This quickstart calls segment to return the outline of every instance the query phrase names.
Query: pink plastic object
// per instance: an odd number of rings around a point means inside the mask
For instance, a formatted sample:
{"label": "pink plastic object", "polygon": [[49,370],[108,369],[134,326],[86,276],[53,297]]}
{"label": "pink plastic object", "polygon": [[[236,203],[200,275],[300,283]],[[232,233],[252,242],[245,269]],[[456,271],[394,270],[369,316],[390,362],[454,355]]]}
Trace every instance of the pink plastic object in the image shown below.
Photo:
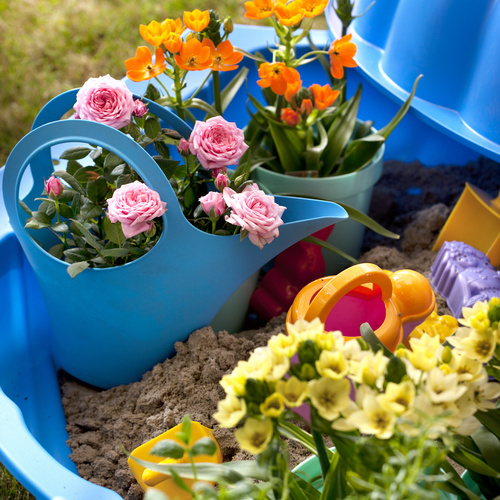
{"label": "pink plastic object", "polygon": [[471,268],[486,268],[493,269],[488,258],[484,253],[465,243],[454,241],[447,241],[442,245],[430,270],[430,277],[434,287],[444,298],[448,298],[454,285],[456,279],[459,274],[466,269]]}

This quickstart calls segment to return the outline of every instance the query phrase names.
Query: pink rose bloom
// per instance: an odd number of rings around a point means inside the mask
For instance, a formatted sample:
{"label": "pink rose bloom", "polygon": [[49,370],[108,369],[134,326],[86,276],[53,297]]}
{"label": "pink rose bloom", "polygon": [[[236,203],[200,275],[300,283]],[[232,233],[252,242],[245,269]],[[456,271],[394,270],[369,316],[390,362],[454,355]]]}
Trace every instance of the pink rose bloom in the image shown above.
{"label": "pink rose bloom", "polygon": [[63,190],[63,187],[61,182],[55,177],[53,176],[52,175],[46,183],[46,187],[47,195],[49,196],[52,194],[57,199]]}
{"label": "pink rose bloom", "polygon": [[217,189],[221,191],[226,187],[228,186],[230,182],[229,177],[225,174],[219,173],[216,178],[214,182]]}
{"label": "pink rose bloom", "polygon": [[226,221],[243,229],[248,231],[250,241],[255,245],[262,249],[264,244],[272,242],[274,238],[279,236],[279,232],[278,227],[283,224],[281,216],[286,208],[275,203],[273,196],[267,195],[254,184],[246,186],[242,192],[238,193],[228,187],[223,190],[223,196],[226,203],[232,210],[230,216],[226,216]]}
{"label": "pink rose bloom", "polygon": [[219,116],[208,119],[206,122],[200,121],[196,122],[190,137],[189,144],[191,153],[197,156],[198,160],[205,169],[211,169],[224,167],[237,164],[241,157],[248,148],[244,141],[244,135],[242,130],[237,128],[235,123],[229,123],[223,118]]}
{"label": "pink rose bloom", "polygon": [[203,209],[208,216],[212,207],[213,207],[215,216],[218,217],[223,214],[226,208],[225,202],[222,193],[214,191],[211,191],[206,195],[199,198],[199,201]]}
{"label": "pink rose bloom", "polygon": [[129,124],[131,120],[132,115],[135,110],[135,106],[132,93],[128,89],[122,81],[116,80],[109,75],[96,78],[89,78],[82,88],[78,91],[74,108],[76,112],[76,116],[80,119],[95,121],[119,129]]}
{"label": "pink rose bloom", "polygon": [[134,108],[133,115],[137,117],[143,117],[148,111],[146,106],[143,101],[139,100],[141,99],[137,99],[135,100],[134,101]]}
{"label": "pink rose bloom", "polygon": [[123,232],[126,238],[130,238],[142,232],[149,231],[152,227],[152,220],[163,215],[166,210],[166,202],[161,201],[158,193],[152,190],[144,184],[138,181],[132,183],[123,185],[114,192],[112,198],[108,199],[108,218],[112,223],[121,222]]}

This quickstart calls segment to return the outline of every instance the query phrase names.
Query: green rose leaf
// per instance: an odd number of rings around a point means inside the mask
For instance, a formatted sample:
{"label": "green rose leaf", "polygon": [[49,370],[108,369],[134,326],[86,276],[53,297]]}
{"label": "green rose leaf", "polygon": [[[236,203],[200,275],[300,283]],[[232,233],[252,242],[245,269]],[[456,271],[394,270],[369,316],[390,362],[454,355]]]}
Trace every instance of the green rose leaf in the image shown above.
{"label": "green rose leaf", "polygon": [[67,271],[70,276],[72,279],[79,274],[89,267],[89,263],[85,261],[83,262],[77,262],[72,264],[68,266]]}
{"label": "green rose leaf", "polygon": [[63,243],[60,243],[53,246],[49,249],[49,254],[58,259],[62,259],[64,254],[64,249],[65,247]]}
{"label": "green rose leaf", "polygon": [[170,152],[168,147],[165,143],[158,140],[154,140],[154,146],[156,150],[159,154],[162,157],[166,159],[170,158]]}
{"label": "green rose leaf", "polygon": [[154,101],[158,100],[161,96],[160,92],[158,90],[153,84],[149,83],[147,87],[146,91],[144,95],[147,99]]}
{"label": "green rose leaf", "polygon": [[67,219],[72,218],[74,214],[72,209],[69,205],[64,203],[60,203],[59,206],[59,211],[62,217],[67,218]]}
{"label": "green rose leaf", "polygon": [[158,119],[155,117],[150,116],[146,119],[144,127],[145,134],[151,139],[156,139],[161,132],[161,127]]}
{"label": "green rose leaf", "polygon": [[155,155],[153,158],[168,179],[172,177],[176,171],[179,165],[179,161],[174,160],[165,158],[161,156]]}
{"label": "green rose leaf", "polygon": [[151,448],[150,453],[154,455],[166,458],[179,459],[183,457],[185,452],[184,447],[177,443],[175,440],[166,439],[158,442]]}
{"label": "green rose leaf", "polygon": [[28,215],[32,216],[32,211],[26,204],[23,200],[19,199],[19,203],[21,207]]}
{"label": "green rose leaf", "polygon": [[51,229],[57,232],[67,233],[69,232],[69,228],[67,224],[63,222],[59,222],[61,223],[52,224]]}
{"label": "green rose leaf", "polygon": [[126,241],[126,237],[124,236],[122,228],[121,223],[117,222],[118,223],[112,223],[106,215],[103,221],[103,227],[107,237],[110,241],[120,246]]}
{"label": "green rose leaf", "polygon": [[103,257],[110,257],[115,258],[124,257],[130,254],[130,253],[129,249],[123,248],[115,248],[113,249],[105,249],[100,252]]}
{"label": "green rose leaf", "polygon": [[77,146],[68,149],[61,154],[60,159],[67,160],[78,160],[86,157],[92,150],[91,148],[85,147],[81,147]]}
{"label": "green rose leaf", "polygon": [[109,188],[106,180],[103,176],[99,176],[95,181],[89,181],[87,188],[87,197],[95,203],[98,204],[104,201],[108,192]]}
{"label": "green rose leaf", "polygon": [[104,167],[107,168],[114,168],[123,163],[125,162],[118,156],[112,153],[108,153],[105,158],[104,163]]}
{"label": "green rose leaf", "polygon": [[40,229],[48,227],[50,227],[50,223],[44,223],[40,222],[33,218],[29,218],[31,219],[28,219],[24,227],[30,229]]}
{"label": "green rose leaf", "polygon": [[34,211],[33,213],[33,217],[37,222],[50,225],[52,221],[52,217],[43,211]]}
{"label": "green rose leaf", "polygon": [[83,195],[85,195],[85,193],[80,183],[70,174],[63,170],[59,170],[54,172],[51,174],[58,177],[64,181],[68,184],[76,191]]}

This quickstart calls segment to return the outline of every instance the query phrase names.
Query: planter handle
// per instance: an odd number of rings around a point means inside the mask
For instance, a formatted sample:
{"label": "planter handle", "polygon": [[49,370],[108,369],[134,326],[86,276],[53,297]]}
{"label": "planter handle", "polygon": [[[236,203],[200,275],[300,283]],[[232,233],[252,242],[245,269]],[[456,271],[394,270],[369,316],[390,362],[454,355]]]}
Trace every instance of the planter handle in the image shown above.
{"label": "planter handle", "polygon": [[[32,131],[51,122],[59,121],[64,114],[71,110],[76,102],[77,93],[81,89],[77,88],[64,92],[51,99],[40,111],[33,122]],[[172,128],[185,138],[189,138],[192,128],[175,114],[170,110],[146,98],[134,94],[133,98],[142,100],[146,104],[148,111],[152,113],[162,120],[165,124]],[[52,159],[49,148],[40,152],[36,159],[30,163],[30,167],[33,179],[33,186],[25,199],[33,199],[38,196],[43,190],[43,179],[46,174],[46,166],[52,162]]]}
{"label": "planter handle", "polygon": [[[18,202],[20,185],[23,174],[29,163],[36,165],[37,178],[49,177],[53,168],[52,161],[46,163],[40,153],[57,144],[69,142],[89,143],[98,145],[119,156],[135,170],[147,185],[158,192],[162,201],[167,202],[167,211],[164,216],[164,225],[168,222],[169,230],[174,230],[176,226],[185,225],[190,225],[183,215],[175,194],[169,182],[157,164],[147,152],[131,138],[123,133],[109,126],[85,120],[64,120],[45,124],[32,131],[21,140],[13,150],[6,163],[3,185],[5,203],[11,224],[18,237],[35,244],[24,229],[24,219],[21,215],[21,208]],[[161,238],[158,244],[165,239]]]}

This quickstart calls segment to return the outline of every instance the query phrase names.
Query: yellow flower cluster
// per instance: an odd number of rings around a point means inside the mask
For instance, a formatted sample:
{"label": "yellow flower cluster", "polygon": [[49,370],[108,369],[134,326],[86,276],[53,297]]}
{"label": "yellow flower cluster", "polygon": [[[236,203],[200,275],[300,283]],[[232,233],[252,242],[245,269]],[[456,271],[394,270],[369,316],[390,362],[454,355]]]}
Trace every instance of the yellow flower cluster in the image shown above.
{"label": "yellow flower cluster", "polygon": [[422,425],[431,426],[431,435],[437,437],[448,429],[464,434],[470,434],[478,428],[479,422],[474,416],[477,410],[486,410],[494,407],[493,399],[500,397],[500,383],[490,383],[483,363],[487,363],[495,353],[499,334],[497,314],[500,302],[495,299],[489,303],[478,303],[473,308],[464,310],[464,327],[447,340],[455,349],[440,344],[439,338],[425,334],[410,341],[411,349],[400,347],[392,361],[381,349],[375,353],[362,341],[345,341],[340,332],[325,332],[323,324],[317,319],[311,322],[300,320],[293,325],[288,325],[289,335],[279,334],[271,338],[266,347],[257,348],[247,361],[240,361],[233,372],[223,377],[221,381],[227,398],[219,402],[218,410],[214,417],[222,427],[240,427],[234,432],[241,448],[255,454],[263,452],[272,438],[278,421],[291,415],[284,410],[294,410],[306,403],[319,417],[329,422],[335,431],[355,431],[388,440],[396,431],[415,436]]}

